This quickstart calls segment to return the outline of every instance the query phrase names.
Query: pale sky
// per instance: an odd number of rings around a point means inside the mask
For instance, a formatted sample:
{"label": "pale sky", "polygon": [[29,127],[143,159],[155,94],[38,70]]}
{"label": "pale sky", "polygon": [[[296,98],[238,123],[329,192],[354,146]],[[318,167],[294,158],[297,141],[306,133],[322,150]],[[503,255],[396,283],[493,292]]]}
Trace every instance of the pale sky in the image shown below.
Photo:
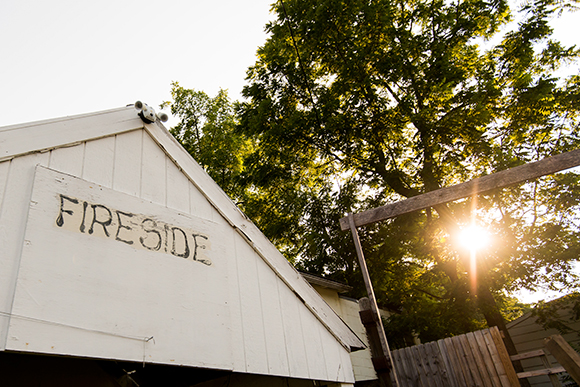
{"label": "pale sky", "polygon": [[[232,99],[239,99],[248,67],[254,64],[256,51],[267,39],[263,26],[274,17],[270,12],[270,4],[275,0],[101,0],[97,1],[75,0],[0,0],[0,45],[2,52],[0,63],[0,127],[9,125],[117,108],[140,100],[157,109],[160,103],[170,99],[170,83],[177,80],[183,87],[202,90],[213,96],[220,88],[227,89]],[[557,22],[555,37],[567,45],[580,45],[580,13],[574,13]],[[544,298],[541,294],[521,296],[528,301]]]}
{"label": "pale sky", "polygon": [[256,49],[266,41],[264,26],[271,19],[270,5],[274,0],[138,0],[102,0],[96,1],[74,0],[0,0],[0,45],[2,52],[0,63],[0,126],[91,112],[125,106],[140,100],[155,108],[163,101],[170,99],[170,83],[177,80],[182,86],[204,91],[214,96],[220,87],[228,90],[232,98],[237,99],[245,82],[246,69],[255,62]]}
{"label": "pale sky", "polygon": [[[221,88],[228,89],[231,98],[238,99],[245,82],[246,69],[255,62],[255,52],[267,39],[263,26],[274,17],[270,12],[270,4],[275,0],[101,0],[97,1],[75,0],[0,0],[0,45],[2,52],[0,63],[0,127],[8,125],[91,112],[124,106],[140,100],[155,108],[163,101],[170,99],[170,83],[177,80],[183,87],[202,90],[213,96]],[[580,13],[576,13],[557,23],[556,37],[567,44],[580,44],[580,29],[576,20]]]}

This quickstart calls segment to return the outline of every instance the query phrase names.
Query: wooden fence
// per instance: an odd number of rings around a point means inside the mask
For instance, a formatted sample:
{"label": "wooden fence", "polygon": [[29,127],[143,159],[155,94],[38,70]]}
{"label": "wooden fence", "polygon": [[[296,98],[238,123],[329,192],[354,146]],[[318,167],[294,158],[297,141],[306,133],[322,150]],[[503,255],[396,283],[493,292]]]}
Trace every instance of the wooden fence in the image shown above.
{"label": "wooden fence", "polygon": [[491,328],[416,346],[396,350],[391,353],[400,387],[510,387],[521,386],[497,327]]}

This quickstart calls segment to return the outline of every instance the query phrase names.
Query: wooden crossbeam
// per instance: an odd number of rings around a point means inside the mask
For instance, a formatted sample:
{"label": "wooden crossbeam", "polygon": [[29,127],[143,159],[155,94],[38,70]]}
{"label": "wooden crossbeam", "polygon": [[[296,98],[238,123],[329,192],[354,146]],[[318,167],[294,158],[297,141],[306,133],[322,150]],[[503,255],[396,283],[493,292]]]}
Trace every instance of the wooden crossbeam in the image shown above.
{"label": "wooden crossbeam", "polygon": [[566,372],[565,368],[560,366],[556,366],[558,367],[554,367],[547,369],[542,369],[536,370],[517,373],[518,378],[520,379],[538,376],[547,375],[552,375],[560,373]]}
{"label": "wooden crossbeam", "polygon": [[510,356],[510,359],[513,361],[522,360],[536,357],[545,356],[546,356],[546,353],[541,349],[533,351]]}
{"label": "wooden crossbeam", "polygon": [[[580,165],[580,150],[572,151],[516,167],[452,186],[443,188],[380,207],[354,214],[354,222],[356,227],[395,217],[404,214],[449,202],[522,182],[568,169]],[[346,230],[350,229],[348,217],[342,217],[340,221],[341,230]]]}

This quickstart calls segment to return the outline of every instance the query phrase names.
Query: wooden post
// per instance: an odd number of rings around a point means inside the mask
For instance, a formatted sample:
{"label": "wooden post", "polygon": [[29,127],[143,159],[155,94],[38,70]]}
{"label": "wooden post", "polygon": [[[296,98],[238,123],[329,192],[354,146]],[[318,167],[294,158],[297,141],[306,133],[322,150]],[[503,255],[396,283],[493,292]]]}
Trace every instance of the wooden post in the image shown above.
{"label": "wooden post", "polygon": [[577,383],[580,383],[580,355],[563,339],[561,335],[554,335],[544,339],[544,345],[566,371]]}
{"label": "wooden post", "polygon": [[372,309],[372,303],[368,297],[364,297],[359,300],[360,311],[359,312],[361,320],[366,331],[371,353],[371,359],[381,387],[387,387],[398,386],[397,381],[393,382],[393,378],[391,378],[391,373],[392,371],[394,376],[394,369],[392,359],[390,356],[390,351],[388,358],[385,354],[382,344],[380,325],[378,322],[380,321],[380,315],[375,314]]}
{"label": "wooden post", "polygon": [[490,327],[489,330],[492,339],[495,344],[499,358],[502,363],[507,377],[509,381],[511,386],[521,386],[520,380],[517,375],[505,345],[504,341],[501,336],[500,331],[498,327]]}
{"label": "wooden post", "polygon": [[388,344],[379,312],[374,292],[357,230],[354,224],[353,214],[350,212],[349,216],[350,227],[354,242],[357,254],[368,296],[367,300],[361,300],[360,311],[361,320],[367,332],[371,349],[373,365],[381,383],[388,387],[399,387]]}

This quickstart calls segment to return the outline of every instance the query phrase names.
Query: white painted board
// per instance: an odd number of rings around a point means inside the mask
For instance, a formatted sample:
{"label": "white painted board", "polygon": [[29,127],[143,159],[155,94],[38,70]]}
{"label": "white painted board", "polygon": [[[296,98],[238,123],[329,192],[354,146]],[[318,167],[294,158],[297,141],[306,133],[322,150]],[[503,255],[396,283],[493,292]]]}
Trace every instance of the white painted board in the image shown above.
{"label": "white painted board", "polygon": [[231,237],[232,230],[207,220],[187,215],[111,189],[39,166],[36,170],[6,347],[10,350],[186,365],[224,369],[232,369],[227,260],[233,253],[231,246],[216,242]]}

